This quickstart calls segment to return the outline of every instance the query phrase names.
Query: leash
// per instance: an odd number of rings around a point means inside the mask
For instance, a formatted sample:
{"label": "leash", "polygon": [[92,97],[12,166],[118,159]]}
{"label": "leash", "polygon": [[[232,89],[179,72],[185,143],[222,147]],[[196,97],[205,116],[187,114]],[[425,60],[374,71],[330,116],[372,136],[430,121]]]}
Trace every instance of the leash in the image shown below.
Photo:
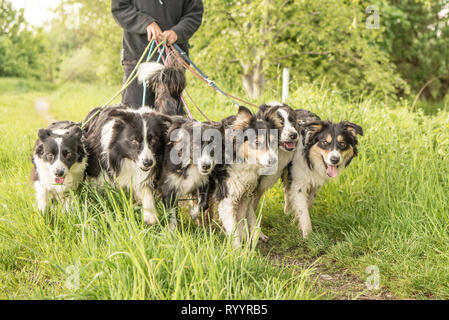
{"label": "leash", "polygon": [[[100,113],[103,108],[107,106],[120,94],[137,78],[137,74],[136,72],[143,59],[149,50],[151,45],[152,41],[150,41],[144,51],[133,70],[132,71],[126,82],[123,84],[122,88],[118,91],[106,102],[91,116],[85,121],[81,124],[81,129],[84,129],[87,124],[91,121]],[[150,60],[152,57],[156,52],[159,47],[165,43],[165,42],[159,44],[154,48],[149,57]]]}
{"label": "leash", "polygon": [[234,96],[220,89],[214,81],[209,79],[207,75],[203,72],[198,67],[180,47],[176,43],[172,44],[172,45],[175,50],[184,58],[184,64],[186,68],[190,71],[198,78],[218,92],[226,97],[236,105],[239,106],[237,101],[253,107],[257,108],[257,105],[250,102],[241,98]]}

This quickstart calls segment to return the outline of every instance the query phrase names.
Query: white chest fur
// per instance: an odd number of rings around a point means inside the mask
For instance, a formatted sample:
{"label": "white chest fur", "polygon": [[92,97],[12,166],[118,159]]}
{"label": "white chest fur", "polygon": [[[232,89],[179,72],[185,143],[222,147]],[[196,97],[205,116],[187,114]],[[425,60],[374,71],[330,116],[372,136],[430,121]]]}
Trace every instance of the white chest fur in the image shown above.
{"label": "white chest fur", "polygon": [[278,154],[278,164],[277,171],[272,174],[260,176],[262,177],[259,179],[258,192],[262,194],[264,192],[273,186],[278,180],[282,174],[283,171],[288,164],[292,159],[294,154],[294,151],[289,152],[281,149],[279,149]]}
{"label": "white chest fur", "polygon": [[293,158],[292,163],[291,173],[292,183],[295,187],[300,186],[306,189],[314,188],[318,189],[326,183],[329,179],[325,176],[321,175],[317,170],[310,169],[305,158],[304,157],[301,150],[296,150]]}
{"label": "white chest fur", "polygon": [[132,188],[133,190],[137,190],[141,188],[146,184],[150,184],[152,181],[152,170],[147,171],[143,171],[135,162],[129,159],[125,159],[122,161],[120,173],[115,177],[115,182],[122,187]]}
{"label": "white chest fur", "polygon": [[232,165],[228,168],[228,172],[229,176],[227,180],[228,191],[231,197],[237,201],[243,197],[252,195],[257,187],[258,183],[259,173],[260,167],[256,165],[243,163],[241,164],[237,163]]}
{"label": "white chest fur", "polygon": [[208,181],[208,176],[200,174],[196,165],[190,165],[186,172],[185,177],[177,175],[172,173],[167,175],[168,183],[176,188],[177,194],[183,196],[193,192],[201,186],[205,185]]}

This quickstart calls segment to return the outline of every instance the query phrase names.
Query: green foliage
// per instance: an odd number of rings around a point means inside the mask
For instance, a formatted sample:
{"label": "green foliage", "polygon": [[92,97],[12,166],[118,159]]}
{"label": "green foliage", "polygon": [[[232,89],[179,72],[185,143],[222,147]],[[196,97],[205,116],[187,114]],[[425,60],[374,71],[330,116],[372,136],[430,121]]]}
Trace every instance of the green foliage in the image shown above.
{"label": "green foliage", "polygon": [[357,95],[394,96],[398,91],[407,91],[405,84],[395,72],[387,54],[381,50],[380,45],[384,29],[368,29],[365,25],[366,16],[363,4],[356,2],[326,0],[320,1],[283,1],[279,0],[253,1],[230,1],[208,0],[204,2],[206,10],[203,25],[193,39],[193,54],[211,74],[244,75],[254,75],[258,72],[265,73],[268,79],[276,81],[281,67],[290,67],[293,79],[299,82],[325,81],[335,88]]}
{"label": "green foliage", "polygon": [[18,11],[14,9],[9,1],[5,0],[0,0],[0,77],[22,77],[45,78],[46,66],[44,62],[47,50],[47,44],[42,29],[30,30],[27,25],[24,18],[23,10]]}
{"label": "green foliage", "polygon": [[[108,99],[116,88],[79,83],[68,83],[54,91],[14,93],[2,89],[0,102],[0,219],[0,298],[114,299],[127,298],[198,299],[202,298],[291,299],[340,296],[359,282],[363,289],[366,278],[365,268],[371,264],[379,267],[381,289],[388,289],[395,298],[428,298],[447,299],[449,295],[449,257],[446,253],[449,236],[447,223],[449,163],[444,159],[449,152],[449,132],[448,111],[442,111],[431,117],[419,112],[410,112],[410,106],[401,104],[389,109],[375,100],[348,101],[337,91],[304,84],[292,93],[288,102],[294,107],[311,109],[325,119],[337,120],[346,119],[362,125],[365,135],[359,139],[359,155],[340,177],[326,185],[319,193],[311,214],[314,230],[308,240],[303,240],[292,217],[284,215],[281,184],[268,191],[260,208],[262,215],[262,230],[271,237],[267,248],[232,250],[221,232],[196,227],[182,209],[182,223],[176,233],[169,232],[161,210],[162,226],[146,227],[142,224],[139,208],[132,208],[129,195],[111,190],[100,195],[86,187],[76,198],[68,213],[56,207],[53,218],[44,218],[36,211],[32,184],[28,180],[31,163],[29,159],[38,128],[46,124],[34,110],[34,99],[48,94],[52,114],[61,119],[81,120],[89,109]],[[209,88],[191,81],[190,94],[211,119],[217,120],[236,112],[235,106]],[[319,266],[324,266],[327,275],[350,275],[353,283],[332,293],[315,282]],[[80,269],[80,289],[71,291],[65,284],[70,274],[65,272],[70,265]],[[18,87],[17,81],[0,79],[0,88]],[[197,111],[193,110],[195,118],[201,119]],[[284,264],[278,264],[285,257]],[[355,296],[362,292],[355,290]]]}
{"label": "green foliage", "polygon": [[423,96],[434,101],[444,98],[449,88],[449,62],[448,58],[449,46],[449,0],[421,1],[406,0],[406,1],[381,1],[382,22],[385,26],[385,33],[383,46],[389,54],[392,61],[403,78],[407,80],[414,92],[418,92],[427,82],[432,81],[423,91]]}
{"label": "green foliage", "polygon": [[59,76],[59,80],[62,82],[75,81],[88,82],[92,82],[99,79],[96,71],[98,67],[97,61],[92,58],[92,51],[87,47],[81,47],[83,48],[74,51],[70,57],[68,57],[61,62]]}

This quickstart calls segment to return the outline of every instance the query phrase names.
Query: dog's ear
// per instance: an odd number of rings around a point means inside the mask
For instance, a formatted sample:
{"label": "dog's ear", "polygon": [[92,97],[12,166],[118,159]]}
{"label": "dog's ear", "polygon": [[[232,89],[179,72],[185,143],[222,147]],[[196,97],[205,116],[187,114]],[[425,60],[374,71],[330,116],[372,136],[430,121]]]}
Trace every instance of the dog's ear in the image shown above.
{"label": "dog's ear", "polygon": [[236,117],[236,121],[234,123],[234,128],[239,129],[248,127],[250,123],[253,116],[253,115],[249,109],[244,106],[240,106]]}
{"label": "dog's ear", "polygon": [[169,116],[162,114],[158,115],[159,118],[158,119],[166,128],[167,130],[171,127],[174,122],[172,118]]}
{"label": "dog's ear", "polygon": [[356,124],[346,121],[341,121],[341,123],[340,123],[345,129],[346,130],[355,137],[356,137],[358,133],[359,135],[363,136],[363,131],[362,127]]}
{"label": "dog's ear", "polygon": [[39,140],[43,141],[51,135],[51,130],[43,128],[40,128],[38,132],[38,136]]}
{"label": "dog's ear", "polygon": [[312,122],[307,122],[303,124],[303,125],[307,132],[308,132],[311,134],[315,134],[320,132],[323,130],[325,123],[322,121],[310,121]]}
{"label": "dog's ear", "polygon": [[259,106],[258,109],[258,115],[261,116],[268,110],[271,106],[270,106],[266,104],[263,104]]}
{"label": "dog's ear", "polygon": [[66,135],[77,139],[81,139],[83,133],[82,129],[78,126],[73,126]]}
{"label": "dog's ear", "polygon": [[135,114],[131,112],[127,112],[123,110],[117,108],[113,108],[108,114],[109,117],[116,118],[120,120],[122,120],[126,122],[131,122],[131,121],[135,115]]}

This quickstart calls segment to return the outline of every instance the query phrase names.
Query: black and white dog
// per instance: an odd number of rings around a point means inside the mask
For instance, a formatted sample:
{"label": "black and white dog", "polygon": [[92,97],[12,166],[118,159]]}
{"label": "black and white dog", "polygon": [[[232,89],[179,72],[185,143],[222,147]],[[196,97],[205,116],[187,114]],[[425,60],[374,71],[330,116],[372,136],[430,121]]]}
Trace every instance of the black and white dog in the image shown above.
{"label": "black and white dog", "polygon": [[35,185],[37,205],[39,210],[44,211],[48,208],[49,200],[54,199],[62,202],[67,206],[67,197],[70,192],[76,190],[83,179],[87,162],[87,154],[84,145],[84,137],[80,124],[68,121],[60,121],[52,123],[48,128],[38,130],[38,139],[35,144],[32,159],[34,166],[32,170],[32,179]]}
{"label": "black and white dog", "polygon": [[[284,170],[291,161],[292,159],[299,140],[299,127],[296,120],[296,115],[292,108],[287,105],[274,102],[259,106],[257,117],[269,123],[271,128],[278,130],[278,157],[277,170],[267,175],[260,176],[257,188],[254,196],[253,205],[255,211],[262,195],[278,181]],[[259,237],[261,241],[267,241],[269,238],[260,232]],[[302,150],[302,142],[300,142],[301,146]]]}
{"label": "black and white dog", "polygon": [[[226,153],[224,171],[219,172],[214,181],[214,188],[210,191],[212,195],[212,202],[216,203],[219,217],[225,230],[228,235],[234,234],[233,245],[238,248],[244,237],[251,241],[257,227],[253,204],[253,200],[262,170],[274,166],[277,161],[277,141],[275,141],[275,149],[270,141],[275,139],[270,134],[270,124],[266,121],[255,116],[245,107],[240,107],[237,115],[226,118],[222,122],[225,132],[225,149]],[[245,227],[246,223],[248,227],[248,234],[245,234]],[[228,159],[228,155],[232,155],[232,159]],[[240,134],[244,135],[236,139]],[[229,145],[232,146],[229,152]]]}
{"label": "black and white dog", "polygon": [[[100,186],[106,183],[111,183],[132,191],[138,201],[142,203],[144,220],[149,225],[154,224],[157,220],[156,210],[153,192],[155,187],[153,183],[157,180],[162,164],[162,157],[166,140],[166,133],[171,123],[170,118],[147,107],[135,109],[120,105],[104,108],[88,123],[86,130],[87,150],[89,154],[88,166],[86,170],[88,180]],[[99,110],[94,108],[86,119],[88,119]]]}
{"label": "black and white dog", "polygon": [[303,131],[304,149],[300,148],[297,149],[291,163],[285,171],[283,176],[285,205],[284,212],[293,212],[298,221],[304,238],[311,232],[312,228],[309,211],[313,204],[318,191],[326,182],[335,177],[346,168],[357,154],[357,135],[363,135],[363,129],[356,124],[345,121],[338,123],[333,123],[329,121],[321,121],[317,115],[305,110],[295,110],[297,116],[297,120],[301,126]]}
{"label": "black and white dog", "polygon": [[[176,227],[176,210],[179,197],[198,192],[207,193],[209,181],[209,176],[213,171],[217,162],[216,157],[214,153],[217,147],[221,149],[221,141],[222,135],[220,127],[209,124],[187,119],[183,117],[172,117],[172,125],[168,132],[169,141],[165,147],[162,171],[158,184],[166,210],[170,211],[171,216],[170,223],[171,228]],[[199,204],[191,211],[192,219],[198,218],[202,210],[208,208],[206,203]]]}
{"label": "black and white dog", "polygon": [[185,113],[181,103],[181,95],[186,86],[185,70],[184,68],[178,59],[182,59],[171,54],[167,59],[166,66],[153,62],[143,63],[139,66],[138,73],[138,79],[140,83],[145,82],[147,86],[151,88],[157,94],[154,106],[149,106],[160,112],[169,115],[181,115],[185,116]]}

